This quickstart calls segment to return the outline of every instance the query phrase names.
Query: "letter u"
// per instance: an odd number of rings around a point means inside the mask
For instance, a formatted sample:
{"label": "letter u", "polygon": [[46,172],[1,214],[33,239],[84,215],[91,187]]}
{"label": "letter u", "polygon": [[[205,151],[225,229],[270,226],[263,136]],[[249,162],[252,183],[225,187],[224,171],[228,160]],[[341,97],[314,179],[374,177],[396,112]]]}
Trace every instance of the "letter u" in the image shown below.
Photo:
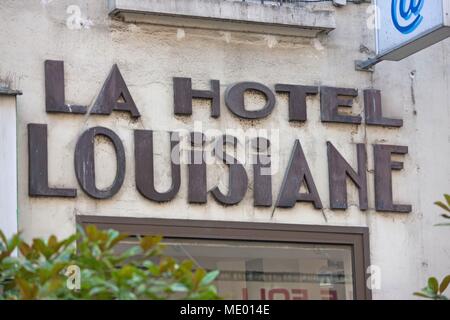
{"label": "letter u", "polygon": [[174,161],[173,157],[174,153],[179,146],[179,137],[177,133],[170,133],[171,141],[171,169],[172,181],[170,189],[165,192],[158,192],[154,185],[155,181],[153,149],[153,131],[141,130],[136,130],[134,134],[135,138],[135,151],[136,185],[139,192],[146,198],[153,201],[162,202],[171,201],[177,194],[180,188],[180,165],[179,161]]}

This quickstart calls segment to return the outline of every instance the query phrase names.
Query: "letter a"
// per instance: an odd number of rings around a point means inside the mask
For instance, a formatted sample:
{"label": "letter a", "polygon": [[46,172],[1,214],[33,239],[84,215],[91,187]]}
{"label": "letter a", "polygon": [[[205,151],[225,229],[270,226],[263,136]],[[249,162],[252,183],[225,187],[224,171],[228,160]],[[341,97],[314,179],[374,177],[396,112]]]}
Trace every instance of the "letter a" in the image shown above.
{"label": "letter a", "polygon": [[[277,207],[284,208],[291,208],[295,206],[296,202],[309,202],[313,203],[316,209],[320,209],[323,207],[318,193],[306,159],[299,140],[296,140],[295,144],[288,167],[286,171],[277,203]],[[304,183],[308,189],[308,193],[299,193],[300,188]]]}
{"label": "letter a", "polygon": [[114,65],[97,98],[91,111],[91,114],[110,115],[114,111],[122,111],[131,113],[133,118],[139,118],[140,114],[124,80],[117,65]]}

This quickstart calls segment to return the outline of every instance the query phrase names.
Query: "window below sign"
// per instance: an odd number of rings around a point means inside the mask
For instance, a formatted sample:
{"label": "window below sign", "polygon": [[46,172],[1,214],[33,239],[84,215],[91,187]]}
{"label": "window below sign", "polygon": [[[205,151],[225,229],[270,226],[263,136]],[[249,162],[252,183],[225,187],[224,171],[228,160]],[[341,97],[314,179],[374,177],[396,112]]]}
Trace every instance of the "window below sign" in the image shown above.
{"label": "window below sign", "polygon": [[219,294],[223,299],[240,300],[344,300],[353,299],[353,285],[352,254],[350,246],[330,246],[305,244],[238,241],[190,240],[178,240],[166,239],[165,244],[167,245],[165,253],[180,260],[191,259],[201,267],[207,270],[220,270],[220,275],[216,282]]}
{"label": "window below sign", "polygon": [[370,299],[372,295],[366,285],[366,271],[369,264],[368,228],[269,224],[257,223],[217,222],[182,220],[78,216],[78,222],[85,225],[94,224],[101,228],[111,228],[134,235],[121,245],[120,252],[136,244],[136,235],[164,235],[165,255],[173,257],[179,261],[189,259],[206,270],[220,270],[220,275],[215,283],[221,298],[232,300],[337,300]]}

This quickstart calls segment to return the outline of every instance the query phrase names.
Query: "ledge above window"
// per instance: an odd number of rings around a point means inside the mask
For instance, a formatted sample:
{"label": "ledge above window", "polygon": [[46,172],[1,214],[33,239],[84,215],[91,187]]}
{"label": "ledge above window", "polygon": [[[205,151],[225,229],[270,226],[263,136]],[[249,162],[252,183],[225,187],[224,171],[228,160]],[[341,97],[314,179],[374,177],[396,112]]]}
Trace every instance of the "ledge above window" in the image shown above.
{"label": "ledge above window", "polygon": [[9,96],[13,96],[22,95],[22,92],[18,90],[14,90],[7,87],[0,86],[0,96],[4,95]]}
{"label": "ledge above window", "polygon": [[247,32],[288,36],[316,37],[320,33],[327,33],[336,28],[334,10],[314,9],[314,5],[285,5],[263,4],[252,2],[248,2],[224,0],[108,0],[110,16],[121,19],[126,22],[136,22],[179,27],[208,29],[241,32]]}

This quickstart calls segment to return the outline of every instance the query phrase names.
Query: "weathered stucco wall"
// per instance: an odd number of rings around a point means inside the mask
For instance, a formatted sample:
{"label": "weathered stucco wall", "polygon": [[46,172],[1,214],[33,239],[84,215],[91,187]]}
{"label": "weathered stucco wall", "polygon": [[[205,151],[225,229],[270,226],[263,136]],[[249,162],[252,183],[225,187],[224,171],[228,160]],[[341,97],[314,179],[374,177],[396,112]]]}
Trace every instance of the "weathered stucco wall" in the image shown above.
{"label": "weathered stucco wall", "polygon": [[[62,236],[75,231],[75,214],[291,223],[304,224],[366,226],[370,228],[371,262],[381,268],[381,290],[373,290],[374,298],[412,298],[412,292],[422,287],[429,275],[443,276],[450,268],[449,230],[432,226],[440,221],[438,209],[432,204],[450,188],[450,137],[449,133],[450,113],[450,41],[445,41],[398,63],[385,62],[376,67],[375,74],[354,71],[354,60],[366,57],[363,46],[373,49],[372,32],[366,27],[367,5],[351,5],[338,9],[323,3],[328,10],[336,10],[336,30],[316,40],[177,28],[112,21],[107,14],[106,1],[61,0],[4,1],[0,13],[0,75],[12,74],[16,84],[25,94],[18,98],[18,115],[19,227],[27,238],[55,233]],[[296,138],[301,141],[324,206],[329,207],[328,176],[326,142],[331,141],[352,165],[356,165],[356,143],[366,143],[369,162],[369,210],[363,213],[358,209],[356,189],[349,183],[349,207],[348,211],[316,210],[309,204],[297,204],[294,209],[253,208],[252,185],[244,200],[237,206],[223,207],[210,196],[207,205],[188,205],[186,166],[182,166],[182,186],[177,198],[170,203],[158,204],[144,199],[135,188],[133,129],[146,129],[166,131],[180,128],[193,129],[194,121],[203,121],[203,128],[263,128],[280,130],[280,170],[273,178],[274,200],[278,191]],[[308,121],[304,124],[288,123],[287,97],[278,95],[276,110],[267,119],[253,122],[240,120],[231,114],[222,101],[222,116],[218,119],[211,119],[209,104],[195,102],[193,117],[173,117],[173,100],[172,77],[191,77],[195,89],[209,88],[209,79],[220,79],[222,92],[231,84],[240,81],[257,81],[272,87],[277,83],[284,83],[358,88],[361,92],[353,113],[361,113],[363,88],[382,89],[385,116],[403,118],[404,126],[398,129],[321,123],[319,96],[308,99]],[[97,125],[113,129],[124,142],[127,158],[125,182],[120,192],[110,200],[94,200],[85,195],[78,185],[73,165],[75,145],[82,131]],[[65,61],[66,87],[66,101],[89,106],[93,102],[114,63],[118,64],[142,116],[138,121],[134,121],[126,114],[114,113],[110,116],[94,116],[49,114],[45,113],[44,62],[48,59]],[[394,198],[397,203],[411,204],[414,210],[410,214],[378,213],[374,209],[373,164],[373,143],[404,145],[409,147],[409,154],[403,158],[405,169],[394,173]],[[33,198],[28,197],[28,170],[27,123],[48,124],[49,162],[49,181],[52,186],[78,188],[77,199]],[[109,144],[99,140],[96,157],[98,186],[107,186],[111,181],[115,166],[113,150]],[[162,133],[155,138],[156,154],[157,186],[162,189],[168,187],[170,174],[168,145],[168,138]],[[80,29],[69,28],[65,22],[73,15],[65,10],[71,5],[78,5],[86,26]],[[219,167],[208,169],[208,188],[225,182],[226,172]],[[248,168],[249,180],[252,184],[252,170]]]}

